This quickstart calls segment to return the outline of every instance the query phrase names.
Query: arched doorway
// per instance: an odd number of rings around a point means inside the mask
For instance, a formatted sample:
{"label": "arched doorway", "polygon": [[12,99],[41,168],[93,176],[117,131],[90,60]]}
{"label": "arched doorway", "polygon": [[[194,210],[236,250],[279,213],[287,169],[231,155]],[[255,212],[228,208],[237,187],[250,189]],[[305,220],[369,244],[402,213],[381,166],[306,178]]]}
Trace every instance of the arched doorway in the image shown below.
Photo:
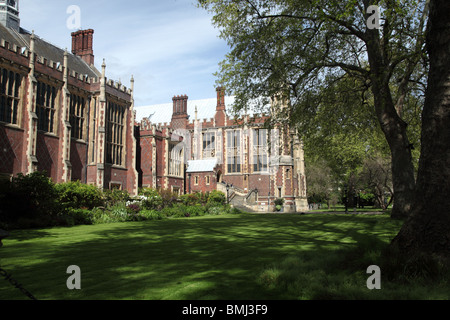
{"label": "arched doorway", "polygon": [[223,178],[222,172],[220,169],[217,173],[216,179],[217,183],[222,183],[222,176]]}

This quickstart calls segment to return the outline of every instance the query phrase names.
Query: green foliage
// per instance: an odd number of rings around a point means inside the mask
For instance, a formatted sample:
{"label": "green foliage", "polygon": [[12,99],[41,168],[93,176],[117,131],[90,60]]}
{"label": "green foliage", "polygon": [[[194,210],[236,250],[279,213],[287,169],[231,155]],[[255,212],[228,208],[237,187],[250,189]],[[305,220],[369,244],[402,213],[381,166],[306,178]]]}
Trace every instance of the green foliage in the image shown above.
{"label": "green foliage", "polygon": [[68,182],[54,185],[59,196],[60,203],[66,207],[77,208],[83,208],[92,209],[95,207],[102,206],[104,205],[103,194],[101,190],[95,186],[91,185],[83,184],[79,181],[74,182]]}
{"label": "green foliage", "polygon": [[202,205],[206,204],[208,200],[208,196],[206,193],[196,192],[197,193],[189,194],[185,194],[180,196],[180,199],[182,203],[189,206],[189,205],[193,205],[202,204]]}
{"label": "green foliage", "polygon": [[60,210],[60,206],[57,200],[57,192],[53,183],[47,176],[45,172],[35,172],[28,175],[19,174],[13,178],[11,183],[4,182],[3,188],[9,186],[9,190],[6,191],[5,198],[1,209],[2,213],[2,219],[15,223],[19,219],[32,220],[41,217],[42,221],[39,225],[45,221],[50,221],[52,217]]}
{"label": "green foliage", "polygon": [[152,210],[141,210],[139,214],[143,219],[144,220],[159,220],[163,219],[163,216],[160,211]]}
{"label": "green foliage", "polygon": [[119,203],[128,201],[130,198],[128,191],[124,190],[120,190],[115,188],[111,190],[108,189],[104,189],[103,192],[106,203],[112,206]]}
{"label": "green foliage", "polygon": [[201,216],[205,215],[207,211],[206,207],[200,204],[196,204],[194,205],[186,206],[185,209],[186,216],[193,217],[197,216]]}
{"label": "green foliage", "polygon": [[162,209],[163,204],[163,200],[162,198],[156,189],[149,188],[145,188],[140,191],[140,195],[141,195],[146,198],[142,201],[142,207],[149,210],[158,210]]}
{"label": "green foliage", "polygon": [[207,204],[210,206],[223,205],[227,204],[226,203],[226,197],[224,193],[220,191],[216,190],[214,190],[209,193]]}
{"label": "green foliage", "polygon": [[58,215],[58,225],[70,226],[79,225],[88,225],[93,224],[95,220],[94,215],[92,211],[88,209],[70,207],[65,210],[64,214]]}
{"label": "green foliage", "polygon": [[160,191],[153,189],[141,189],[139,195],[131,198],[128,192],[115,189],[111,190],[101,190],[93,186],[80,183],[80,181],[55,184],[43,173],[36,172],[29,175],[20,175],[11,182],[4,180],[0,181],[0,223],[3,228],[30,228],[54,226],[72,226],[82,224],[94,224],[133,221],[156,220],[167,218],[180,218],[202,216],[207,214],[242,213],[238,210],[231,210],[229,206],[225,204],[225,197],[223,193],[219,192],[188,194],[178,197],[175,193],[168,191]]}
{"label": "green foliage", "polygon": [[174,205],[175,203],[179,201],[178,195],[175,193],[169,190],[162,190],[158,192],[161,198],[163,208],[164,207],[170,207]]}
{"label": "green foliage", "polygon": [[118,222],[123,222],[128,220],[129,218],[129,214],[126,205],[123,203],[116,203],[109,209],[111,218],[115,221]]}

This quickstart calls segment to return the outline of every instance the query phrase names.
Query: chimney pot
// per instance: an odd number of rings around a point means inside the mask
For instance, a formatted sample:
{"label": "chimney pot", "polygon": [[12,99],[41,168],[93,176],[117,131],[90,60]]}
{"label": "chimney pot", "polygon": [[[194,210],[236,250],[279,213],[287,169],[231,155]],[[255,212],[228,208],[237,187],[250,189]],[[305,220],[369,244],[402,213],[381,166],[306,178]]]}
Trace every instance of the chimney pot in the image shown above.
{"label": "chimney pot", "polygon": [[93,39],[94,29],[88,29],[86,30],[81,30],[71,33],[72,39],[72,53],[82,58],[88,65],[94,65],[93,43]]}

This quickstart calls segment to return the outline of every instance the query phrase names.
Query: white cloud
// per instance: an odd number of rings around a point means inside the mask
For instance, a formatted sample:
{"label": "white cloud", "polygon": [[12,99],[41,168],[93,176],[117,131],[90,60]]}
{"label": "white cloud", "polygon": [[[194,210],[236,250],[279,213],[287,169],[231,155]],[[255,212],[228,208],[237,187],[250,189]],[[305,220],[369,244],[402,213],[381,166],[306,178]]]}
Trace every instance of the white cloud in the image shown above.
{"label": "white cloud", "polygon": [[74,4],[81,8],[81,16],[82,28],[94,28],[94,52],[97,69],[101,67],[102,59],[106,59],[108,77],[117,80],[128,86],[132,74],[135,79],[135,97],[136,105],[170,102],[173,95],[185,94],[196,99],[208,98],[215,96],[214,87],[215,78],[211,74],[218,69],[218,62],[222,60],[227,50],[225,42],[217,37],[218,31],[212,26],[207,12],[194,6],[195,1],[191,0],[156,1],[134,0],[128,6],[126,2],[115,0],[98,0],[94,1],[82,0],[22,0],[20,6],[22,26],[27,29],[34,29],[38,35],[62,48],[67,47],[70,51],[71,43],[70,31],[66,26],[66,21],[69,16],[66,12],[67,7]]}

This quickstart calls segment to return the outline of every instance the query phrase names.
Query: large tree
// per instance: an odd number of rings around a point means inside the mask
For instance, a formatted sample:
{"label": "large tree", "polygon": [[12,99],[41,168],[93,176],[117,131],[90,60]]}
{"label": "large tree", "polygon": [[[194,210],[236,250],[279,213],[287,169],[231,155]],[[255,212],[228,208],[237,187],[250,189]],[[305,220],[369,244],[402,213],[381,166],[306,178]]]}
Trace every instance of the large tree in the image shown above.
{"label": "large tree", "polygon": [[431,0],[426,42],[430,63],[426,96],[422,117],[422,134],[421,155],[419,165],[416,196],[412,212],[397,236],[393,241],[392,245],[399,248],[401,252],[409,256],[419,253],[432,254],[445,259],[450,259],[450,110],[450,0]]}
{"label": "large tree", "polygon": [[[220,36],[226,39],[231,49],[225,60],[221,63],[220,82],[236,96],[235,111],[247,110],[249,105],[260,111],[264,111],[272,97],[287,91],[293,109],[283,109],[291,112],[303,108],[305,99],[317,93],[317,88],[322,87],[348,76],[358,80],[362,85],[362,92],[370,90],[373,95],[373,112],[390,148],[395,199],[395,203],[392,215],[396,217],[405,217],[411,208],[415,184],[414,169],[411,154],[411,143],[407,133],[408,124],[403,117],[405,98],[414,86],[423,84],[420,64],[427,65],[424,50],[424,33],[426,17],[426,0],[386,0],[382,1],[356,0],[335,1],[325,0],[199,0],[199,4],[213,13],[213,22],[220,30]],[[376,17],[369,9],[370,5],[378,5],[381,10],[380,29],[368,27],[367,21],[377,23]],[[296,117],[284,117],[292,120]]]}

